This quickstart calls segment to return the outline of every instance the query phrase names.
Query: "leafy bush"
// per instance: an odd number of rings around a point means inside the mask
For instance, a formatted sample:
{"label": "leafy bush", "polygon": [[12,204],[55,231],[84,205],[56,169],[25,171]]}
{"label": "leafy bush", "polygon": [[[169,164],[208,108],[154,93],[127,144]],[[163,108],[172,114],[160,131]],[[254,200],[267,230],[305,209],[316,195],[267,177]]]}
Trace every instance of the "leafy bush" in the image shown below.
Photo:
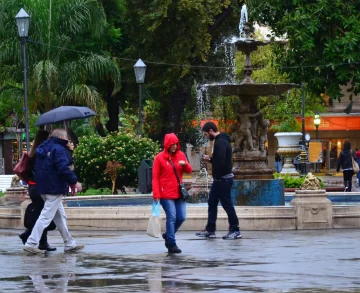
{"label": "leafy bush", "polygon": [[77,196],[82,196],[99,195],[111,195],[112,193],[111,189],[107,188],[102,188],[96,189],[90,188],[81,193],[77,193]]}
{"label": "leafy bush", "polygon": [[[278,173],[274,173],[274,178],[279,178],[284,180],[284,184],[285,188],[300,188],[304,181],[306,176],[296,177],[297,176],[292,176],[284,175],[286,176],[281,175]],[[324,185],[322,181],[318,178],[320,182],[320,186],[323,187]]]}
{"label": "leafy bush", "polygon": [[95,135],[80,138],[80,143],[74,152],[76,171],[86,188],[90,187],[101,188],[107,187],[111,189],[111,178],[105,172],[107,161],[116,161],[123,165],[123,168],[119,169],[118,177],[115,186],[123,191],[125,186],[133,187],[137,187],[137,180],[138,168],[142,159],[153,159],[160,149],[158,144],[147,138],[142,138],[128,133],[120,132],[110,134],[104,138]]}

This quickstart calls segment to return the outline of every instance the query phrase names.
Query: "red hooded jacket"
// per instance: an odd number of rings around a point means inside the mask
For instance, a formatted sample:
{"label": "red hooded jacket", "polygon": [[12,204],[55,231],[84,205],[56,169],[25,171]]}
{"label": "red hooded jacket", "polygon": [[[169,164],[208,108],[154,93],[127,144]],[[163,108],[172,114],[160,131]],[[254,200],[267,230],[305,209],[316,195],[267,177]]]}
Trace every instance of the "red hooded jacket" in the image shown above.
{"label": "red hooded jacket", "polygon": [[[164,144],[164,151],[157,154],[154,160],[152,171],[152,179],[153,199],[178,199],[180,196],[179,189],[179,185],[173,168],[169,161],[171,159],[176,169],[181,182],[182,180],[183,172],[190,173],[192,172],[192,168],[187,159],[185,155],[180,149],[180,145],[179,140],[174,133],[170,133],[165,135]],[[177,144],[176,152],[172,155],[168,152],[172,144]],[[180,167],[178,163],[181,159],[186,162],[186,165]]]}

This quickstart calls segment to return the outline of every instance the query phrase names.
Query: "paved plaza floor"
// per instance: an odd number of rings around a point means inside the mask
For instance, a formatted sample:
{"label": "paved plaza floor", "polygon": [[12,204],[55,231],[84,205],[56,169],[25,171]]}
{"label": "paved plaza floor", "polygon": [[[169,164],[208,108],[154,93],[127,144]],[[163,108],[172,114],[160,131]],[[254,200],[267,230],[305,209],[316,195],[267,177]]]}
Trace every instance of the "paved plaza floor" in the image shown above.
{"label": "paved plaza floor", "polygon": [[86,245],[84,251],[64,254],[62,240],[57,230],[49,234],[49,244],[59,247],[57,251],[46,256],[30,255],[22,250],[22,244],[17,236],[20,231],[2,229],[0,233],[0,292],[277,292],[360,292],[360,230],[292,231],[262,232],[244,231],[242,240],[227,241],[220,238],[225,232],[218,232],[218,238],[213,240],[203,240],[195,236],[193,232],[178,232],[178,245],[184,252],[177,255],[168,255],[161,239],[151,238],[143,232],[125,232],[121,231],[109,232],[73,231],[72,233],[77,242]]}

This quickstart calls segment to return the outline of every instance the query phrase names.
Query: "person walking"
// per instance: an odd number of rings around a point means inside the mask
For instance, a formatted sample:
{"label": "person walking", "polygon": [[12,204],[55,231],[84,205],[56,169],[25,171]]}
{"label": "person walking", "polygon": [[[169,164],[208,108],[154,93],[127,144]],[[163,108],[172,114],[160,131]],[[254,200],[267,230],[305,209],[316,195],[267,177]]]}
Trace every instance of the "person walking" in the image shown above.
{"label": "person walking", "polygon": [[[360,166],[360,149],[359,151],[356,147],[356,156],[358,165]],[[360,186],[360,172],[357,173],[356,185],[359,186]]]}
{"label": "person walking", "polygon": [[221,238],[228,240],[240,239],[242,237],[240,231],[238,218],[233,204],[231,198],[231,188],[233,184],[232,161],[232,148],[230,142],[230,137],[225,133],[220,133],[216,125],[212,122],[208,122],[203,125],[202,130],[204,136],[212,141],[214,140],[212,158],[207,155],[203,156],[203,160],[208,161],[212,163],[212,167],[213,183],[210,192],[208,202],[208,220],[204,231],[197,232],[195,236],[207,238],[215,238],[216,225],[218,205],[219,201],[227,214],[229,226],[229,232]]}
{"label": "person walking", "polygon": [[351,149],[351,144],[349,141],[345,141],[343,146],[343,150],[341,152],[337,161],[337,172],[339,172],[341,167],[343,172],[343,176],[345,189],[345,192],[351,192],[352,188],[352,177],[354,173],[353,171],[352,164],[352,156],[356,162],[357,159],[355,154]]}
{"label": "person walking", "polygon": [[[36,148],[42,143],[47,140],[49,136],[49,132],[45,130],[39,130],[36,134],[31,148],[29,154],[30,167],[27,175],[28,179],[27,183],[28,185],[28,193],[30,198],[32,202],[31,210],[27,209],[26,213],[32,213],[31,215],[27,215],[24,219],[31,218],[33,224],[39,217],[40,213],[44,206],[44,201],[37,191],[36,186],[35,161],[36,159]],[[49,227],[45,228],[40,239],[38,248],[41,250],[51,251],[55,251],[57,248],[49,246],[47,239],[47,235],[48,231],[57,228],[53,222]],[[22,240],[23,244],[25,244],[32,231],[33,226],[28,228],[18,236]],[[25,223],[25,225],[30,225],[30,223]]]}
{"label": "person walking", "polygon": [[187,160],[186,156],[180,149],[180,141],[174,133],[165,134],[164,143],[164,150],[156,155],[154,161],[152,169],[152,177],[153,199],[160,202],[166,214],[166,231],[162,236],[165,241],[165,245],[169,253],[181,253],[181,252],[176,243],[175,234],[186,219],[186,203],[180,196],[179,184],[175,173],[176,171],[181,183],[182,181],[183,173],[192,173],[192,167]]}
{"label": "person walking", "polygon": [[282,169],[282,160],[283,162],[281,155],[277,152],[276,151],[275,158],[275,166],[276,172],[280,173]]}
{"label": "person walking", "polygon": [[81,184],[77,182],[77,176],[69,169],[69,161],[65,147],[68,142],[67,133],[65,129],[55,129],[51,134],[49,139],[40,145],[36,150],[35,172],[36,176],[37,191],[41,196],[45,203],[40,215],[24,247],[25,251],[35,254],[44,254],[46,251],[38,249],[38,243],[45,228],[48,227],[53,219],[64,241],[65,245],[64,252],[76,251],[84,248],[84,245],[77,244],[68,231],[65,212],[62,202],[63,197],[67,192],[68,185],[75,185],[78,191],[82,190]]}

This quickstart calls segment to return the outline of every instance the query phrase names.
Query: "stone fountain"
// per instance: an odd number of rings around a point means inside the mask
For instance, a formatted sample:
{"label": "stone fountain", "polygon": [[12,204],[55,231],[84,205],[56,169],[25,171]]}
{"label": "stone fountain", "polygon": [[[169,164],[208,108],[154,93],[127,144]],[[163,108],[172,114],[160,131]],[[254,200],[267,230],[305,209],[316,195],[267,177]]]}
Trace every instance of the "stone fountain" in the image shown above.
{"label": "stone fountain", "polygon": [[284,93],[292,88],[299,87],[299,85],[290,83],[255,83],[251,76],[253,71],[250,58],[250,54],[261,46],[270,44],[269,41],[256,40],[250,36],[250,30],[247,15],[246,4],[242,8],[239,28],[240,30],[240,37],[232,40],[228,43],[233,46],[245,55],[245,64],[243,72],[244,78],[240,83],[215,83],[205,85],[208,98],[222,96],[238,96],[240,103],[236,111],[237,121],[230,126],[231,136],[233,143],[233,172],[235,176],[235,182],[233,188],[233,199],[235,203],[247,205],[275,205],[284,204],[284,187],[282,181],[273,179],[273,170],[267,166],[266,162],[267,158],[265,147],[267,139],[267,133],[270,121],[264,118],[257,105],[257,101],[260,96],[277,96]]}

